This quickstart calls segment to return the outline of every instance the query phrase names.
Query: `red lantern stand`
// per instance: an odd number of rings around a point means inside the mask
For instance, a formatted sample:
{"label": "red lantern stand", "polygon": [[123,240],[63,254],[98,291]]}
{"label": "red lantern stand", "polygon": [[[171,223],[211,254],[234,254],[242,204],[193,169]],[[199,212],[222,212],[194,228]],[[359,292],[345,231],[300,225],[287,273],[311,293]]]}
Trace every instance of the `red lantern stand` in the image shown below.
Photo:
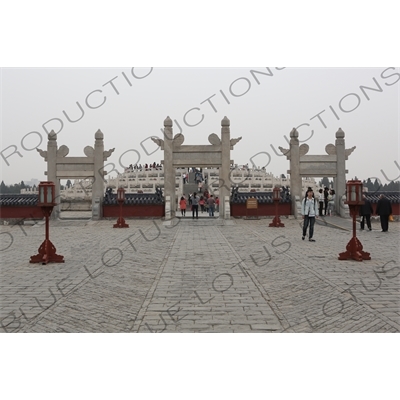
{"label": "red lantern stand", "polygon": [[129,225],[125,223],[125,221],[122,215],[122,205],[124,204],[125,200],[125,191],[123,187],[119,187],[117,191],[117,200],[119,204],[120,208],[120,215],[118,219],[116,224],[113,225],[113,228],[129,228]]}
{"label": "red lantern stand", "polygon": [[274,187],[273,192],[273,200],[275,204],[275,216],[272,222],[272,223],[269,224],[269,227],[284,227],[284,225],[281,221],[278,215],[278,204],[280,201],[280,188],[276,187]]}
{"label": "red lantern stand", "polygon": [[346,185],[346,200],[345,204],[348,204],[350,210],[350,214],[353,219],[353,237],[349,242],[346,247],[346,251],[339,254],[338,260],[344,260],[353,259],[357,261],[370,260],[370,253],[363,251],[363,247],[360,241],[356,236],[356,218],[359,213],[360,206],[364,204],[362,197],[363,186],[361,181],[357,180],[349,180]]}
{"label": "red lantern stand", "polygon": [[43,213],[46,219],[45,235],[45,239],[39,248],[37,255],[31,256],[30,263],[39,263],[46,264],[51,262],[56,263],[64,263],[64,256],[58,255],[56,253],[56,249],[52,242],[50,241],[49,236],[49,218],[55,205],[55,185],[53,182],[40,182],[39,187],[39,199],[38,206],[41,207]]}

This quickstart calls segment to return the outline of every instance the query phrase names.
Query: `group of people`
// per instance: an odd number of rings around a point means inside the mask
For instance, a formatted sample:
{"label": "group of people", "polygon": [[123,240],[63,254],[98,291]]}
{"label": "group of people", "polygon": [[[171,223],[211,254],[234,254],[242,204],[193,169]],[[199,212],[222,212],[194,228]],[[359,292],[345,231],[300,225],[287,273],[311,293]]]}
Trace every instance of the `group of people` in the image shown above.
{"label": "group of people", "polygon": [[129,167],[125,168],[125,172],[132,172],[136,170],[140,171],[144,170],[146,171],[154,169],[156,170],[160,170],[162,169],[162,165],[158,163],[153,162],[152,164],[134,164],[136,165],[130,164]]}
{"label": "group of people", "polygon": [[318,201],[319,203],[319,216],[331,216],[335,214],[335,199],[336,197],[335,190],[326,188],[322,189],[319,189]]}
{"label": "group of people", "polygon": [[201,209],[201,212],[208,211],[210,217],[214,217],[214,213],[219,211],[219,199],[217,196],[215,199],[213,195],[209,195],[208,190],[204,195],[200,196],[195,192],[189,195],[188,202],[185,196],[181,196],[179,204],[180,211],[182,216],[185,217],[186,215],[186,211],[188,204],[191,208],[192,214],[192,218],[198,219],[199,205]]}
{"label": "group of people", "polygon": [[[314,232],[314,226],[316,218],[323,215],[322,213],[325,205],[325,215],[331,215],[332,209],[334,212],[334,205],[329,208],[330,202],[335,201],[335,191],[330,189],[330,194],[332,197],[326,202],[325,190],[320,189],[318,199],[319,206],[317,209],[317,200],[315,199],[313,190],[309,187],[302,202],[301,211],[302,217],[304,221],[303,223],[302,240],[305,240],[307,233],[307,229],[309,229],[309,233],[308,237],[310,242],[316,242],[313,238]],[[381,194],[377,203],[376,214],[379,215],[381,224],[382,232],[388,232],[389,217],[392,213],[392,209],[390,201],[382,194]],[[371,223],[371,216],[373,213],[373,208],[371,202],[363,195],[364,204],[360,206],[359,215],[361,217],[360,224],[360,230],[364,230],[366,224],[370,232],[372,230]]]}

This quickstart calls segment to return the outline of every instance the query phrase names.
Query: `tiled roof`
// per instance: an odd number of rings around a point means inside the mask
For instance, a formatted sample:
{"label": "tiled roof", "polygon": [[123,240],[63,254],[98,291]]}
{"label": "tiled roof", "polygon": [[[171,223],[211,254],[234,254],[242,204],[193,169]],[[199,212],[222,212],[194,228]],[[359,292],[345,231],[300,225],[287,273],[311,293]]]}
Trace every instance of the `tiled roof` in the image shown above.
{"label": "tiled roof", "polygon": [[377,203],[381,194],[384,194],[387,199],[392,203],[400,203],[400,192],[388,192],[378,191],[373,193],[369,192],[365,193],[366,198],[372,203]]}
{"label": "tiled roof", "polygon": [[[160,195],[154,194],[125,194],[125,200],[124,205],[145,204],[164,204],[164,199],[159,196]],[[110,199],[106,194],[103,200],[103,205],[118,205],[117,198],[117,194],[112,194]]]}
{"label": "tiled roof", "polygon": [[0,197],[0,207],[7,206],[36,206],[38,201],[38,195],[36,194],[1,194]]}
{"label": "tiled roof", "polygon": [[[36,206],[38,201],[38,194],[0,194],[0,207],[9,206]],[[253,197],[257,199],[259,203],[273,203],[273,192],[237,192],[232,195],[230,200],[234,203],[246,203],[246,199]],[[125,204],[164,204],[164,198],[159,196],[158,194],[126,194]],[[374,193],[365,193],[367,199],[371,201],[371,203],[377,203],[381,194],[383,194],[389,199],[391,203],[400,203],[400,192],[381,192],[379,191]],[[104,204],[106,205],[119,204],[116,200],[116,194],[112,194],[111,202],[106,195],[104,198]],[[291,200],[290,196],[285,196],[285,198],[280,200],[283,203],[290,202]]]}
{"label": "tiled roof", "polygon": [[[234,203],[238,204],[242,203],[246,203],[247,199],[252,198],[256,198],[258,202],[258,203],[262,204],[263,203],[273,203],[273,192],[237,192],[232,194],[231,198],[231,202]],[[291,199],[290,195],[288,196],[284,195],[286,196],[283,198],[281,196],[281,203],[290,203]]]}

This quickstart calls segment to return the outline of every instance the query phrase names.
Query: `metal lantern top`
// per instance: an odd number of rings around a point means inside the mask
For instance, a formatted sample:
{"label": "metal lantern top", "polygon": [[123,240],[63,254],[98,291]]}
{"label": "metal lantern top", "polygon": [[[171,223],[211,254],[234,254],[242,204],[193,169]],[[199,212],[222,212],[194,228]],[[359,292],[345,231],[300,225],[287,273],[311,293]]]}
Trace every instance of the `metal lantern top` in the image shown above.
{"label": "metal lantern top", "polygon": [[124,203],[125,201],[125,189],[123,187],[119,187],[117,191],[117,201],[120,203]]}
{"label": "metal lantern top", "polygon": [[273,200],[278,201],[280,200],[280,188],[278,187],[274,187],[273,192]]}
{"label": "metal lantern top", "polygon": [[38,206],[43,207],[53,207],[56,205],[55,198],[55,183],[51,182],[44,181],[39,183],[39,197]]}
{"label": "metal lantern top", "polygon": [[361,181],[359,180],[349,180],[346,184],[346,204],[351,205],[360,205],[364,204],[363,195],[363,185]]}

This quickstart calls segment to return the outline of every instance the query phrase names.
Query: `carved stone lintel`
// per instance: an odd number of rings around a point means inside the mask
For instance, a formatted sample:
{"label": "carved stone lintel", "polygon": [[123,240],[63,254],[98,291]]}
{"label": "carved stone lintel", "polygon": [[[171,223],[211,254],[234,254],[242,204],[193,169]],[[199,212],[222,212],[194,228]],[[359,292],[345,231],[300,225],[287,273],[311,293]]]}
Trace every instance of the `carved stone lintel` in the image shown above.
{"label": "carved stone lintel", "polygon": [[106,161],[111,154],[115,151],[115,148],[109,150],[108,151],[104,151],[103,154],[103,161]]}

